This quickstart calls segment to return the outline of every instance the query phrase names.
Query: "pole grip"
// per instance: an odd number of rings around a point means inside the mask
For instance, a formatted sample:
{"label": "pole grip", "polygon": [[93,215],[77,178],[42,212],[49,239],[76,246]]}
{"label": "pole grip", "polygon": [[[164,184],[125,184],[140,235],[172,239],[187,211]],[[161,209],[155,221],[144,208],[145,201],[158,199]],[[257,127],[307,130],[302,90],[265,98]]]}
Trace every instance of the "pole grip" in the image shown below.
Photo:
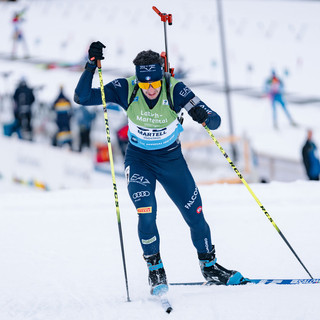
{"label": "pole grip", "polygon": [[97,67],[100,68],[101,68],[101,60],[97,60]]}

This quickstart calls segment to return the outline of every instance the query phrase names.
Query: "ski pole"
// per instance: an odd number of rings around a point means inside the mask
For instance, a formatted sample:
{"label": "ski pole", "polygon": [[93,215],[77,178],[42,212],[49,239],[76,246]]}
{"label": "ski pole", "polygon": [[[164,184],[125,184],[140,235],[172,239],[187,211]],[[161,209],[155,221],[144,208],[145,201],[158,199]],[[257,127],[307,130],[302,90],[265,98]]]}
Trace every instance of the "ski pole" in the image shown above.
{"label": "ski pole", "polygon": [[97,64],[99,76],[100,86],[103,106],[104,112],[105,125],[108,145],[109,158],[111,169],[113,186],[116,211],[118,226],[119,235],[121,248],[124,273],[125,279],[127,297],[127,301],[130,302],[128,283],[125,256],[124,251],[124,247],[122,231],[121,223],[120,212],[118,197],[117,187],[116,183],[114,166],[112,150],[110,134],[110,130],[108,122],[107,110],[105,96],[103,80],[102,75],[101,65],[101,61],[97,59]]}
{"label": "ski pole", "polygon": [[300,263],[306,272],[307,272],[311,279],[313,279],[312,275],[310,273],[298,256],[288,241],[269,214],[255,194],[250,187],[239,171],[229,157],[218,141],[212,133],[205,123],[202,124],[212,139],[223,155],[229,163],[232,168],[236,173],[249,192],[255,200],[263,212],[272,224],[291,251]]}

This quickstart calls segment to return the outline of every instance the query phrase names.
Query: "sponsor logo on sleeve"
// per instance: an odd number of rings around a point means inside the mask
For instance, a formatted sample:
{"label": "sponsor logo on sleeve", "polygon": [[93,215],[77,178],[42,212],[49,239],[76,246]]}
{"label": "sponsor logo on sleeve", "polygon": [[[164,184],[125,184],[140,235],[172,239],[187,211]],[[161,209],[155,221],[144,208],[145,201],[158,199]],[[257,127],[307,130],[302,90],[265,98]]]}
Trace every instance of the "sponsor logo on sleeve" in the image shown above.
{"label": "sponsor logo on sleeve", "polygon": [[179,93],[181,96],[185,98],[191,91],[187,86],[183,88]]}
{"label": "sponsor logo on sleeve", "polygon": [[119,81],[117,80],[113,80],[115,81],[112,81],[113,86],[116,88],[116,87],[120,87],[121,89],[121,85]]}

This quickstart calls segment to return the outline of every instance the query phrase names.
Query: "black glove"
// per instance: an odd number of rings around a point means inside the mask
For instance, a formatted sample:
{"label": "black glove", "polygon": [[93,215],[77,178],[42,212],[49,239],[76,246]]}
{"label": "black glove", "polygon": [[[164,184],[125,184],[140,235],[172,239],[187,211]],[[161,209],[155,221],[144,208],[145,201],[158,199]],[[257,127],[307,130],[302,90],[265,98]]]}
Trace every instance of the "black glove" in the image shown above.
{"label": "black glove", "polygon": [[91,44],[88,51],[89,60],[95,62],[95,64],[97,60],[102,60],[104,59],[103,54],[103,48],[106,48],[106,46],[104,45],[99,41],[91,43]]}
{"label": "black glove", "polygon": [[199,123],[203,123],[208,117],[206,110],[199,106],[195,106],[191,108],[188,113],[192,118],[195,121]]}

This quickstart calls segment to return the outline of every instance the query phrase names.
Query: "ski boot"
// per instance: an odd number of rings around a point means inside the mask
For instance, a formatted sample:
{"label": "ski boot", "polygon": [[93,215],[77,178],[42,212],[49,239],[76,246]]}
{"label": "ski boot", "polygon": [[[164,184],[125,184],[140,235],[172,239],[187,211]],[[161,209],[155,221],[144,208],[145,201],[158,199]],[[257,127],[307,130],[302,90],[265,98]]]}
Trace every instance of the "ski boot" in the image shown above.
{"label": "ski boot", "polygon": [[148,268],[149,272],[148,276],[148,280],[150,287],[150,291],[151,295],[160,295],[164,294],[168,291],[168,287],[166,275],[161,258],[160,257],[160,253],[155,254],[147,256],[143,256],[147,263]]}
{"label": "ski boot", "polygon": [[233,270],[228,270],[217,263],[216,262],[217,260],[215,256],[215,249],[213,245],[212,251],[208,253],[198,253],[198,256],[202,273],[205,279],[213,284],[220,285],[237,285],[246,283],[247,279],[244,278],[241,273]]}

